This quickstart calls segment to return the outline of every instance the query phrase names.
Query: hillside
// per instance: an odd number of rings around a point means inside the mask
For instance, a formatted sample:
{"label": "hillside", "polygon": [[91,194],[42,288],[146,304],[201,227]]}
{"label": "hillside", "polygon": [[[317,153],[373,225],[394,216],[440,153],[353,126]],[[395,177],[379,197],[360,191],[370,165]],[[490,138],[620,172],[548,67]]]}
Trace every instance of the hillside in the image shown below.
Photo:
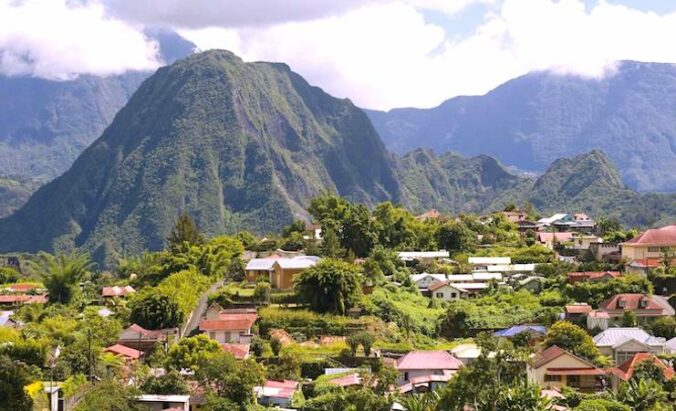
{"label": "hillside", "polygon": [[506,190],[516,187],[523,179],[507,172],[494,158],[485,155],[472,158],[468,158],[449,152],[438,156],[430,150],[418,149],[403,156],[398,159],[398,169],[408,202],[414,211],[421,212],[431,208],[435,208],[445,213],[475,212],[485,208],[494,201],[496,197]]}
{"label": "hillside", "polygon": [[19,208],[29,199],[31,195],[42,183],[42,182],[38,180],[20,177],[0,177],[0,218],[4,217],[9,215]]}
{"label": "hillside", "polygon": [[617,72],[602,79],[594,79],[540,72],[531,73],[507,82],[483,96],[453,98],[432,109],[395,109],[388,112],[366,111],[387,147],[400,154],[423,146],[442,153],[451,150],[467,156],[486,154],[499,159],[503,164],[516,166],[524,170],[543,171],[555,160],[599,149],[604,150],[620,170],[622,179],[629,187],[642,191],[676,191],[676,66],[669,64],[623,62],[618,65]]}
{"label": "hillside", "polygon": [[504,191],[498,195],[487,210],[499,210],[509,203],[522,204],[528,201],[543,213],[551,213],[563,211],[583,211],[594,216],[607,216],[616,218],[629,226],[652,226],[672,223],[676,218],[676,194],[639,193],[626,187],[622,182],[615,166],[602,151],[594,151],[572,158],[566,158],[555,161],[543,175],[536,179],[523,180],[521,184],[512,189]]}
{"label": "hillside", "polygon": [[[141,83],[152,72],[128,72],[120,75],[104,77],[89,75],[83,75],[71,80],[59,81],[28,77],[9,77],[0,75],[0,175],[11,175],[47,181],[65,172],[81,152],[97,138],[110,123],[115,115],[125,104]],[[190,54],[195,46],[171,31],[153,30],[147,33],[159,43],[161,59],[169,63]],[[0,196],[0,201],[6,200]]]}
{"label": "hillside", "polygon": [[0,249],[32,251],[82,247],[94,252],[99,261],[120,251],[138,252],[145,248],[160,248],[178,213],[185,210],[195,217],[201,229],[210,234],[243,228],[264,232],[277,230],[294,216],[303,216],[308,199],[327,188],[350,199],[371,204],[386,200],[401,201],[400,188],[393,162],[365,114],[348,100],[339,100],[310,85],[283,64],[263,63],[244,63],[228,51],[211,51],[191,56],[159,70],[144,82],[102,135],[80,156],[66,173],[40,189],[20,211],[0,222]]}

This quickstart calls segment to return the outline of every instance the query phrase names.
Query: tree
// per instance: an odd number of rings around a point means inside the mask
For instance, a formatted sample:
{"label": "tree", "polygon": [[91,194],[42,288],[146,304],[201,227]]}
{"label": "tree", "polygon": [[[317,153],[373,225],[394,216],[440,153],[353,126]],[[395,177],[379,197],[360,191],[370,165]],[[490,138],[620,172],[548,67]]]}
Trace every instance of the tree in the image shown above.
{"label": "tree", "polygon": [[148,394],[165,395],[180,395],[189,393],[189,388],[185,381],[185,379],[177,370],[170,370],[162,376],[157,377],[150,375],[146,378],[141,386],[141,391]]}
{"label": "tree", "polygon": [[130,310],[131,308],[130,320],[144,328],[153,330],[176,327],[180,325],[184,319],[184,315],[175,301],[165,294],[156,290],[152,290],[136,295],[130,302]]}
{"label": "tree", "polygon": [[359,257],[364,257],[369,255],[377,240],[376,235],[371,220],[368,208],[362,204],[357,204],[349,207],[346,217],[342,224],[340,232],[340,242],[342,247],[352,252]]}
{"label": "tree", "polygon": [[12,283],[17,281],[20,277],[20,273],[13,268],[11,267],[0,267],[0,284]]}
{"label": "tree", "polygon": [[33,407],[32,401],[25,391],[24,386],[30,383],[28,373],[25,366],[5,355],[0,355],[0,403],[6,409],[20,411],[30,411]]}
{"label": "tree", "polygon": [[622,229],[621,225],[617,219],[605,217],[600,217],[596,223],[600,236],[604,236],[609,233],[614,232],[620,231]]}
{"label": "tree", "polygon": [[353,265],[339,260],[329,259],[323,259],[316,265],[299,274],[295,281],[295,289],[300,300],[309,305],[312,310],[319,312],[329,312],[343,315],[356,304],[361,293],[358,268]]}
{"label": "tree", "polygon": [[74,408],[75,411],[105,410],[114,411],[141,411],[146,408],[137,402],[136,397],[138,391],[130,386],[114,379],[107,379],[90,386],[88,386],[85,393],[77,402]]}
{"label": "tree", "polygon": [[635,312],[633,311],[624,311],[623,315],[622,316],[621,323],[623,327],[633,327],[637,325],[637,317]]}
{"label": "tree", "polygon": [[[261,385],[264,381],[264,368],[254,360],[248,359],[238,362],[230,353],[226,353],[219,350],[202,357],[199,361],[195,375],[196,379],[201,382],[203,387],[208,387],[214,390],[216,395],[238,405],[242,408],[254,403],[253,387]],[[232,410],[237,408],[219,408],[215,409]],[[216,401],[223,405],[228,404],[222,401]]]}
{"label": "tree", "polygon": [[210,358],[212,354],[222,352],[221,348],[217,341],[203,334],[199,334],[195,336],[181,339],[178,343],[171,346],[168,353],[167,361],[167,365],[171,368],[178,370],[185,369],[194,369],[204,363],[206,358]]}
{"label": "tree", "polygon": [[434,391],[428,393],[407,395],[401,398],[399,402],[403,407],[407,411],[436,411],[437,407],[437,403],[439,399],[438,393]]}
{"label": "tree", "polygon": [[185,250],[187,244],[188,246],[193,245],[200,245],[204,244],[204,238],[199,231],[199,230],[193,219],[187,214],[187,213],[183,213],[178,216],[175,225],[167,238],[168,249],[173,252],[179,252]]}
{"label": "tree", "polygon": [[666,338],[668,341],[676,336],[676,317],[670,316],[672,317],[661,317],[653,319],[648,323],[647,327],[654,336]]}
{"label": "tree", "polygon": [[639,381],[642,380],[652,380],[662,384],[666,381],[665,380],[664,369],[658,366],[654,361],[650,360],[646,360],[637,364],[632,375],[631,379]]}
{"label": "tree", "polygon": [[352,357],[356,356],[360,342],[357,335],[353,334],[346,337],[346,342],[350,350],[350,353]]}
{"label": "tree", "polygon": [[360,340],[361,343],[364,351],[364,355],[369,358],[371,351],[371,350],[373,343],[373,338],[370,334],[366,332],[363,332],[359,334]]}
{"label": "tree", "polygon": [[648,411],[652,410],[659,404],[667,398],[667,395],[660,384],[653,380],[636,380],[632,379],[627,383],[621,383],[617,396],[618,400],[625,404],[629,405],[633,411]]}
{"label": "tree", "polygon": [[437,234],[437,241],[440,247],[449,250],[464,252],[473,251],[477,244],[477,237],[476,233],[469,229],[464,223],[452,222],[448,222],[439,227]]}
{"label": "tree", "polygon": [[301,370],[302,356],[300,352],[292,346],[286,348],[278,358],[278,361],[275,366],[269,369],[269,378],[276,380],[299,380],[301,376]]}
{"label": "tree", "polygon": [[280,339],[276,337],[272,337],[270,341],[270,344],[273,354],[278,357],[282,347],[282,343]]}
{"label": "tree", "polygon": [[341,249],[335,228],[329,225],[325,225],[327,226],[322,226],[322,237],[321,250],[322,256],[331,258],[335,258],[339,257],[343,254],[344,250]]}
{"label": "tree", "polygon": [[89,278],[94,264],[90,259],[89,255],[84,253],[60,254],[55,256],[47,253],[39,253],[37,262],[31,264],[33,268],[37,269],[49,294],[49,299],[50,303],[59,303],[68,304],[78,290],[80,283]]}
{"label": "tree", "polygon": [[581,356],[593,361],[597,359],[601,354],[590,335],[585,330],[578,326],[567,321],[559,321],[552,326],[548,331],[544,343],[544,347],[550,347],[555,345],[576,355]]}

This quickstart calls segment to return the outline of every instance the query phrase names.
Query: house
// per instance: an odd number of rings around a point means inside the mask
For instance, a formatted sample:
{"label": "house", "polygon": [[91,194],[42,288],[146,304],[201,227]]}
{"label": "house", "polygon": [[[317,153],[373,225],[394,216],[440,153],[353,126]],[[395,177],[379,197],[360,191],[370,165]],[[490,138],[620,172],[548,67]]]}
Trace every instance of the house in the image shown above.
{"label": "house", "polygon": [[308,234],[304,235],[305,240],[306,239],[310,239],[319,240],[322,238],[321,235],[322,229],[321,231],[321,226],[320,224],[312,223],[306,223],[305,226],[305,232]]}
{"label": "house", "polygon": [[130,294],[135,293],[135,289],[129,285],[125,286],[103,287],[102,292],[102,297],[105,299],[121,297],[124,297]]}
{"label": "house", "polygon": [[571,272],[567,274],[567,278],[569,283],[573,284],[579,282],[589,282],[606,281],[621,277],[621,273],[618,271],[603,271],[601,272]]}
{"label": "house", "polygon": [[220,343],[250,344],[251,340],[253,336],[251,330],[257,318],[256,309],[222,309],[219,305],[215,304],[210,306],[206,313],[205,318],[200,321],[199,326],[199,330],[203,332]]}
{"label": "house", "polygon": [[568,242],[573,239],[574,233],[570,232],[537,232],[537,241],[541,244],[545,246],[550,249],[554,249],[555,244]]}
{"label": "house", "polygon": [[461,344],[455,347],[451,350],[451,354],[456,358],[460,360],[465,365],[470,363],[476,360],[481,354],[481,348],[477,345],[473,343],[469,343],[465,344]]}
{"label": "house", "polygon": [[285,408],[291,407],[294,394],[298,391],[299,385],[297,381],[288,380],[280,381],[267,380],[263,386],[255,387],[254,389],[257,395],[259,404],[267,406],[275,406]]}
{"label": "house", "polygon": [[26,304],[45,304],[49,301],[47,295],[43,294],[39,295],[17,294],[13,294],[9,295],[0,295],[0,305],[11,306],[20,306]]}
{"label": "house", "polygon": [[540,276],[528,276],[524,278],[519,280],[518,280],[517,284],[519,289],[525,289],[531,292],[536,293],[542,291],[543,285],[545,278]]}
{"label": "house", "polygon": [[588,313],[592,311],[593,309],[589,304],[585,303],[573,303],[575,304],[566,305],[564,308],[565,318],[574,322],[579,321],[586,317]]}
{"label": "house", "polygon": [[676,336],[665,343],[665,352],[669,354],[676,354]]}
{"label": "house", "polygon": [[620,244],[622,258],[630,262],[637,260],[656,259],[658,260],[662,258],[664,251],[669,251],[676,252],[676,224],[656,229],[650,229],[628,241],[624,242]]}
{"label": "house", "polygon": [[160,411],[164,410],[179,411],[190,411],[190,395],[158,395],[144,394],[136,397],[137,402],[145,407],[149,411]]}
{"label": "house", "polygon": [[494,332],[493,336],[500,338],[506,338],[510,339],[523,334],[528,334],[530,340],[538,339],[542,338],[546,335],[547,331],[546,327],[539,325],[518,325],[512,327]]}
{"label": "house", "polygon": [[634,312],[639,321],[644,321],[649,318],[675,315],[674,309],[664,297],[655,295],[635,294],[618,294],[599,304],[599,311],[607,312],[611,322],[619,320],[625,312],[629,311]]}
{"label": "house", "polygon": [[39,289],[41,287],[37,284],[31,283],[16,283],[6,287],[6,289],[12,291],[10,292],[19,293],[25,293]]}
{"label": "house", "polygon": [[169,343],[175,341],[178,336],[178,328],[172,328],[156,330],[148,330],[136,324],[133,324],[122,331],[119,336],[117,343],[127,347],[129,347],[146,352],[153,349],[156,344],[161,343]]}
{"label": "house", "polygon": [[609,243],[601,242],[599,243],[593,243],[589,245],[589,250],[593,256],[596,261],[600,261],[618,263],[621,261],[621,254],[620,247],[618,243]]}
{"label": "house", "polygon": [[447,279],[448,275],[444,274],[438,274],[423,273],[419,274],[412,274],[410,277],[411,281],[421,290],[423,291],[427,290],[430,285],[434,283],[444,281]]}
{"label": "house", "polygon": [[328,383],[330,384],[345,388],[353,386],[360,386],[362,383],[362,379],[359,373],[354,372],[329,380]]}
{"label": "house", "polygon": [[604,330],[608,329],[611,323],[611,319],[609,314],[605,311],[601,310],[591,310],[586,314],[587,320],[587,330]]}
{"label": "house", "polygon": [[605,376],[605,372],[590,362],[575,355],[557,346],[552,346],[537,354],[527,365],[527,375],[529,380],[543,388],[553,388],[560,389],[564,387],[569,387],[584,392],[594,392],[602,390],[604,387],[603,377]]}
{"label": "house", "polygon": [[436,220],[442,217],[442,214],[440,213],[435,209],[431,209],[426,212],[416,216],[415,218],[419,221]]}
{"label": "house", "polygon": [[540,227],[549,227],[556,222],[573,222],[573,217],[565,213],[558,213],[551,216],[539,219],[537,222]]}
{"label": "house", "polygon": [[397,253],[398,258],[407,263],[412,263],[416,262],[429,263],[441,259],[446,259],[450,258],[450,253],[445,250],[440,250],[438,251],[405,251]]}
{"label": "house", "polygon": [[538,227],[537,223],[529,220],[523,220],[516,223],[517,227],[517,229],[522,235],[529,231],[535,231],[539,228]]}
{"label": "house", "polygon": [[126,361],[134,361],[140,359],[144,352],[119,344],[115,344],[108,347],[103,350],[103,352],[111,353],[122,358]]}
{"label": "house", "polygon": [[522,210],[516,210],[512,211],[503,211],[502,213],[508,221],[514,223],[518,223],[527,220],[528,217],[528,213]]}
{"label": "house", "polygon": [[248,282],[253,283],[261,276],[267,278],[273,288],[286,289],[293,287],[293,279],[296,275],[313,266],[319,262],[320,258],[315,256],[297,256],[289,258],[284,258],[277,256],[251,259],[247,264],[245,268],[245,277]]}
{"label": "house", "polygon": [[661,369],[662,369],[665,380],[668,380],[674,377],[675,373],[673,368],[668,366],[661,360],[651,353],[637,353],[617,367],[613,367],[606,369],[607,374],[610,378],[612,390],[617,391],[619,387],[620,383],[629,381],[631,378],[637,365],[646,361],[651,362]]}
{"label": "house", "polygon": [[472,265],[474,270],[481,271],[488,271],[489,266],[504,265],[511,265],[511,257],[468,257],[468,264]]}
{"label": "house", "polygon": [[592,244],[602,243],[603,239],[594,235],[590,234],[581,234],[575,233],[572,239],[573,245],[572,243],[572,248],[576,250],[589,250]]}
{"label": "house", "polygon": [[494,265],[487,266],[487,271],[492,272],[520,273],[531,273],[535,271],[535,264],[498,264]]}
{"label": "house", "polygon": [[[647,276],[652,270],[662,266],[663,262],[661,258],[646,258],[642,259],[638,259],[632,260],[627,264],[625,264],[625,272],[630,273],[641,274],[639,275]],[[672,261],[672,265],[676,265],[676,259]]]}
{"label": "house", "polygon": [[249,358],[250,352],[250,344],[226,343],[221,343],[221,349],[225,352],[232,354],[235,358],[239,360]]}
{"label": "house", "polygon": [[461,361],[445,351],[412,351],[397,360],[395,366],[399,374],[397,381],[399,387],[399,391],[403,393],[410,392],[418,392],[433,391],[438,387],[447,383],[455,372],[463,365]]}
{"label": "house", "polygon": [[465,298],[475,295],[484,290],[488,289],[489,285],[486,283],[456,283],[448,281],[441,281],[434,283],[428,287],[428,291],[432,297],[447,301]]}
{"label": "house", "polygon": [[605,330],[593,337],[594,342],[601,352],[601,354],[612,357],[616,364],[621,364],[631,358],[637,353],[644,352],[658,354],[663,353],[665,349],[666,339],[652,336],[642,329],[637,327],[623,327],[619,328],[609,328]]}

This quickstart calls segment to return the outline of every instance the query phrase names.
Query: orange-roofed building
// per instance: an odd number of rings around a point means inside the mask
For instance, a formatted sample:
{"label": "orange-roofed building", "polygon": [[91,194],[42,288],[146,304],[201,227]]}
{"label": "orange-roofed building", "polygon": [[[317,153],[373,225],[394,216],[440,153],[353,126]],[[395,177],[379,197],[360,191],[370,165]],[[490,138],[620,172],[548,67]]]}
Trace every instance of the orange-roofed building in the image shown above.
{"label": "orange-roofed building", "polygon": [[604,271],[600,272],[571,272],[567,274],[568,283],[587,282],[608,281],[620,277],[621,273],[618,271]]}
{"label": "orange-roofed building", "polygon": [[231,354],[237,359],[245,359],[249,357],[250,349],[250,344],[223,343],[221,345],[222,350]]}
{"label": "orange-roofed building", "polygon": [[645,320],[648,318],[667,316],[673,316],[675,313],[673,308],[664,297],[655,295],[650,295],[634,293],[635,294],[628,293],[626,294],[618,294],[606,300],[599,305],[599,311],[607,312],[611,321],[618,321],[626,311],[634,312],[639,320]]}
{"label": "orange-roofed building", "polygon": [[543,388],[554,388],[559,389],[566,386],[584,392],[593,392],[601,390],[604,388],[603,379],[605,372],[590,362],[575,355],[557,346],[553,346],[537,354],[527,365],[527,373],[529,380]]}
{"label": "orange-roofed building", "polygon": [[130,347],[125,346],[121,344],[116,344],[111,346],[104,349],[103,351],[119,356],[123,358],[127,361],[132,361],[137,360],[142,357],[143,352]]}
{"label": "orange-roofed building", "polygon": [[213,339],[221,343],[250,344],[251,340],[253,336],[251,330],[257,318],[256,309],[223,309],[217,305],[213,305],[207,310],[206,317],[199,323],[199,329]]}
{"label": "orange-roofed building", "polygon": [[606,369],[607,374],[610,376],[612,389],[616,391],[618,389],[621,382],[629,381],[633,375],[636,366],[643,362],[648,361],[654,363],[658,368],[662,369],[665,380],[668,380],[674,377],[675,373],[673,368],[668,366],[661,360],[651,353],[637,353],[632,357],[617,367],[613,367]]}
{"label": "orange-roofed building", "polygon": [[[651,262],[658,261],[662,258],[664,251],[676,252],[676,224],[654,229],[649,229],[630,240],[620,244],[621,250],[622,258],[629,262],[629,268],[636,261],[640,265],[648,266]],[[636,272],[642,272],[638,267],[634,267]]]}

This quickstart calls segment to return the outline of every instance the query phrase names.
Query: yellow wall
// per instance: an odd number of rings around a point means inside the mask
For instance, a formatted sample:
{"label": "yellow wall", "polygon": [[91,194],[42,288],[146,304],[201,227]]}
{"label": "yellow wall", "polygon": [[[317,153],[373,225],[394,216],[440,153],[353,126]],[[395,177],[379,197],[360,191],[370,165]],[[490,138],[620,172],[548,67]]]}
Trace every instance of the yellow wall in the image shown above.
{"label": "yellow wall", "polygon": [[277,264],[275,264],[274,269],[272,276],[272,281],[271,286],[274,288],[284,289],[288,289],[293,287],[293,280],[295,276],[305,270],[302,269],[283,269]]}
{"label": "yellow wall", "polygon": [[[652,247],[641,245],[630,245],[626,244],[622,246],[622,258],[629,260],[641,259],[650,258],[661,258],[662,254],[661,247]],[[671,247],[671,251],[676,251],[676,247]],[[651,252],[650,249],[654,249]]]}

